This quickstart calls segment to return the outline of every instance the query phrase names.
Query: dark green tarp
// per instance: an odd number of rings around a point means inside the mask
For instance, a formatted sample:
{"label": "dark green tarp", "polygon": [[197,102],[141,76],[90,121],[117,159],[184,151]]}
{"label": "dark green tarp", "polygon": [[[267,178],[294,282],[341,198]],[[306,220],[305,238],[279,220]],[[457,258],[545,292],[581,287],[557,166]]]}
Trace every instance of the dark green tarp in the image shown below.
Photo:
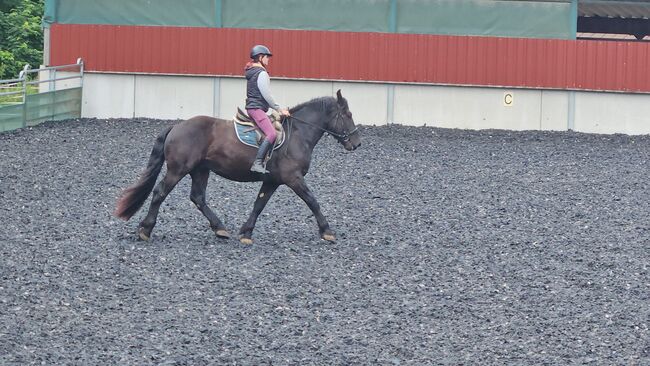
{"label": "dark green tarp", "polygon": [[133,25],[207,27],[343,31],[358,32],[383,32],[545,38],[574,39],[577,21],[576,8],[577,0],[524,1],[520,0],[289,0],[113,0],[46,0],[44,23]]}

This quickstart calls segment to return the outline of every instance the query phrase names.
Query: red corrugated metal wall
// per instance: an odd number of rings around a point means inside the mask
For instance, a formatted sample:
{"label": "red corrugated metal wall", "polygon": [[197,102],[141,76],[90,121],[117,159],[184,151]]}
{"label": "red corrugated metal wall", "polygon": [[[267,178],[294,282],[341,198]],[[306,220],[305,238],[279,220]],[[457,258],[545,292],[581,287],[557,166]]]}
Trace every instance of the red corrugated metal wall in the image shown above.
{"label": "red corrugated metal wall", "polygon": [[257,43],[267,44],[276,56],[271,61],[270,73],[275,77],[465,85],[650,92],[650,43],[482,37],[446,36],[403,34],[276,30],[90,25],[68,25],[56,24],[51,27],[51,65],[74,63],[78,57],[83,57],[88,71],[205,75],[242,75],[250,47]]}

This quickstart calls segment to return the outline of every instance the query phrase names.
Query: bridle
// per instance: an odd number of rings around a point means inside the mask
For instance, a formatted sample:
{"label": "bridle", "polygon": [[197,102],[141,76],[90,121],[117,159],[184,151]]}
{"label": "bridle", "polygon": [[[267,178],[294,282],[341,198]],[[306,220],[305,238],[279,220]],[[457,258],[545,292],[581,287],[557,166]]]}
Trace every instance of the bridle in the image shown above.
{"label": "bridle", "polygon": [[[343,133],[338,133],[330,130],[309,122],[290,115],[291,116],[287,116],[287,119],[292,119],[311,126],[321,130],[336,138],[340,143],[345,143],[350,141],[350,137],[354,134],[357,133],[359,128],[355,126],[354,130],[350,131],[350,132],[343,130]],[[339,123],[342,118],[340,109],[336,115],[336,121],[334,125],[336,127]]]}

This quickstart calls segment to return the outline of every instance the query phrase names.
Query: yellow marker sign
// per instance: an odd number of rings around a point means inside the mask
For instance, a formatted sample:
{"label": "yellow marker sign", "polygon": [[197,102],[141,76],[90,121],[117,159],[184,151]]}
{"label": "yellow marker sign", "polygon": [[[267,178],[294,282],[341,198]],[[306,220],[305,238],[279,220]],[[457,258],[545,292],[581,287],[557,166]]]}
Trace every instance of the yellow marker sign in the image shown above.
{"label": "yellow marker sign", "polygon": [[504,93],[503,104],[504,106],[509,107],[513,106],[514,102],[514,94],[511,92],[506,92]]}

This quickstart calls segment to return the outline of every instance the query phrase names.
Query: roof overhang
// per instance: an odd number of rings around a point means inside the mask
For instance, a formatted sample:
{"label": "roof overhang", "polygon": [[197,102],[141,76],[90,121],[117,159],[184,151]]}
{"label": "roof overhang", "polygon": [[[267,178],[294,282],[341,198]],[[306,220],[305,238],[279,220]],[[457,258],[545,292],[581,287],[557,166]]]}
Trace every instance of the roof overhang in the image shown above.
{"label": "roof overhang", "polygon": [[621,34],[627,34],[635,36],[637,39],[641,39],[650,34],[650,1],[632,1],[578,0],[578,18],[577,31],[580,33],[598,33]]}

